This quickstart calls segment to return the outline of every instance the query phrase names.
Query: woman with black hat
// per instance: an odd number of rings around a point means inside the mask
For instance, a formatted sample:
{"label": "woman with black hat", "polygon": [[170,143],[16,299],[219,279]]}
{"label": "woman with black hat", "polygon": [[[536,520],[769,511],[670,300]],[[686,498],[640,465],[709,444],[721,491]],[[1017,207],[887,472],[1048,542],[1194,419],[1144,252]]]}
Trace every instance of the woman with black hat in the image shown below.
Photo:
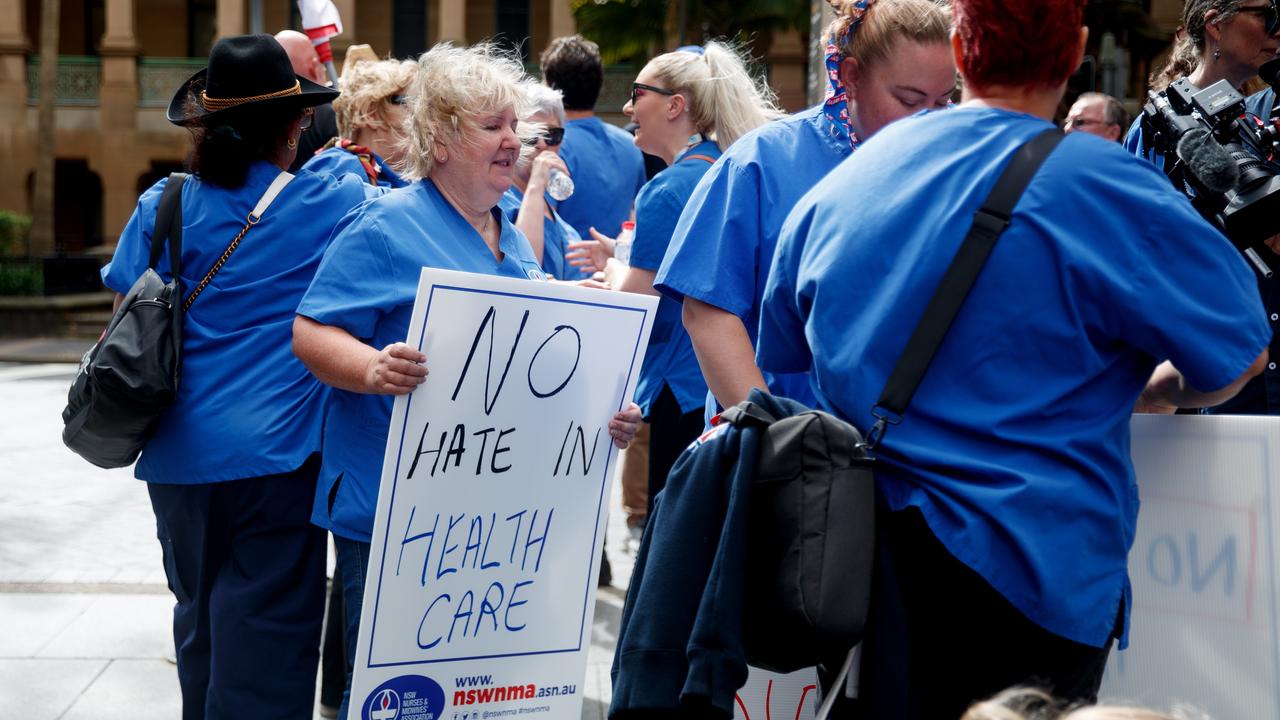
{"label": "woman with black hat", "polygon": [[[268,34],[225,38],[213,47],[207,67],[188,80],[169,103],[168,120],[191,130],[195,143],[188,163],[193,174],[181,186],[182,249],[179,275],[189,297],[184,328],[183,373],[179,396],[144,449],[134,473],[148,483],[168,582],[175,596],[174,635],[184,718],[312,718],[325,582],[325,532],[309,522],[315,486],[325,390],[289,352],[294,311],[314,275],[330,233],[344,213],[364,199],[365,187],[357,178],[339,179],[303,171],[296,178],[286,172],[314,106],[331,101],[338,93],[296,76],[282,47]],[[169,178],[144,192],[102,277],[106,286],[124,294],[146,266],[159,202]],[[167,256],[158,270],[168,273]]]}

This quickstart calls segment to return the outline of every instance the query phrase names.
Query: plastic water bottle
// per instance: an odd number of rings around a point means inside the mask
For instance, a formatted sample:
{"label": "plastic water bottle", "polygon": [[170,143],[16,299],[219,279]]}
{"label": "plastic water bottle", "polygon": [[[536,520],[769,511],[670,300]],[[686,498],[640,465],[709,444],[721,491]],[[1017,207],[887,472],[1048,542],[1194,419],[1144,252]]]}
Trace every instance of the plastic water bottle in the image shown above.
{"label": "plastic water bottle", "polygon": [[552,167],[549,174],[547,192],[555,201],[563,201],[567,199],[574,193],[575,187],[571,178],[565,173]]}
{"label": "plastic water bottle", "polygon": [[615,240],[614,257],[620,262],[629,266],[634,235],[635,223],[631,221],[625,221],[622,226],[622,230]]}

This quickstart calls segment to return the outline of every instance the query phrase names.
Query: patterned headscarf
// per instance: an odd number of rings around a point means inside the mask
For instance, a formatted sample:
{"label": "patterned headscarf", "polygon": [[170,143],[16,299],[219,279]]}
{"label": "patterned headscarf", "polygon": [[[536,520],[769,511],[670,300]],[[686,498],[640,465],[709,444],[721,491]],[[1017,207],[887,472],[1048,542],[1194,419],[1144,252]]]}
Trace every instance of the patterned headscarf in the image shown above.
{"label": "patterned headscarf", "polygon": [[825,60],[829,84],[824,101],[823,110],[829,121],[829,129],[833,137],[839,140],[847,140],[852,150],[856,150],[861,142],[850,123],[847,91],[840,79],[840,66],[845,57],[839,48],[848,46],[862,23],[868,9],[874,4],[875,0],[856,0],[850,9],[846,26],[839,36],[830,38],[826,47]]}

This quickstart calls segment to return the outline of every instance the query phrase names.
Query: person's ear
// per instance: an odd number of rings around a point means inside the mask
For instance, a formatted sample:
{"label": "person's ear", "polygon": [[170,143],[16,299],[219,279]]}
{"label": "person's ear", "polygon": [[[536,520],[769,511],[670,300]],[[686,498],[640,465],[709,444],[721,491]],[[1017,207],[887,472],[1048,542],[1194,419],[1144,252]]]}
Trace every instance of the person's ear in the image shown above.
{"label": "person's ear", "polygon": [[687,108],[687,101],[683,94],[678,93],[669,97],[668,120],[676,120]]}
{"label": "person's ear", "polygon": [[852,95],[856,89],[859,75],[857,61],[851,57],[844,57],[841,62],[838,71],[839,75],[839,79],[848,94]]}
{"label": "person's ear", "polygon": [[1078,44],[1077,61],[1076,68],[1078,69],[1082,64],[1084,59],[1089,33],[1089,28],[1086,26],[1081,26],[1080,31]]}
{"label": "person's ear", "polygon": [[964,61],[965,57],[963,45],[955,29],[952,29],[950,35],[950,42],[953,54],[953,61],[958,73],[963,81],[963,69],[965,65]]}
{"label": "person's ear", "polygon": [[1204,34],[1207,45],[1212,47],[1219,44],[1221,36],[1221,29],[1219,26],[1221,14],[1218,9],[1210,9],[1204,15]]}
{"label": "person's ear", "polygon": [[1106,137],[1112,141],[1119,141],[1125,129],[1117,123],[1114,123],[1107,126]]}

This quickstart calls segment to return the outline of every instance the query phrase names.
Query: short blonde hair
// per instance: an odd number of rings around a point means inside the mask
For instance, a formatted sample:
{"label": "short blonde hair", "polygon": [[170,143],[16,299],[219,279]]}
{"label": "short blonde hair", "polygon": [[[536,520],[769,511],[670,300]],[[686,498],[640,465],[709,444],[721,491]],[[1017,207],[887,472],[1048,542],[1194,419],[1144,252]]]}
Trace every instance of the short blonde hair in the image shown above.
{"label": "short blonde hair", "polygon": [[847,44],[838,48],[842,54],[855,60],[860,68],[869,67],[887,58],[901,40],[906,39],[921,44],[949,43],[952,22],[950,8],[946,3],[938,0],[879,0],[868,8],[857,30],[849,37],[848,32],[855,0],[836,0],[831,3],[836,13],[836,18],[829,29],[829,37],[837,43],[847,40]]}
{"label": "short blonde hair", "polygon": [[376,61],[362,60],[346,68],[339,82],[340,95],[332,104],[336,117],[339,134],[343,137],[350,138],[360,129],[384,130],[388,123],[384,101],[407,88],[413,77],[416,66],[413,61],[380,60]]}
{"label": "short blonde hair", "polygon": [[677,51],[655,57],[647,66],[663,82],[667,89],[685,96],[695,126],[699,132],[713,136],[721,150],[725,150],[740,137],[755,128],[785,114],[775,106],[775,96],[764,81],[751,75],[742,56],[733,47],[717,42],[708,42],[701,53]]}
{"label": "short blonde hair", "polygon": [[[536,83],[525,74],[523,65],[517,57],[488,42],[461,48],[444,41],[421,55],[409,90],[409,117],[405,126],[409,147],[405,161],[407,177],[415,179],[427,177],[436,166],[435,150],[438,145],[450,149],[468,141],[468,135],[478,129],[481,117],[511,108],[518,118],[526,117],[525,87]],[[522,134],[541,132],[541,128],[522,122],[520,126]]]}

